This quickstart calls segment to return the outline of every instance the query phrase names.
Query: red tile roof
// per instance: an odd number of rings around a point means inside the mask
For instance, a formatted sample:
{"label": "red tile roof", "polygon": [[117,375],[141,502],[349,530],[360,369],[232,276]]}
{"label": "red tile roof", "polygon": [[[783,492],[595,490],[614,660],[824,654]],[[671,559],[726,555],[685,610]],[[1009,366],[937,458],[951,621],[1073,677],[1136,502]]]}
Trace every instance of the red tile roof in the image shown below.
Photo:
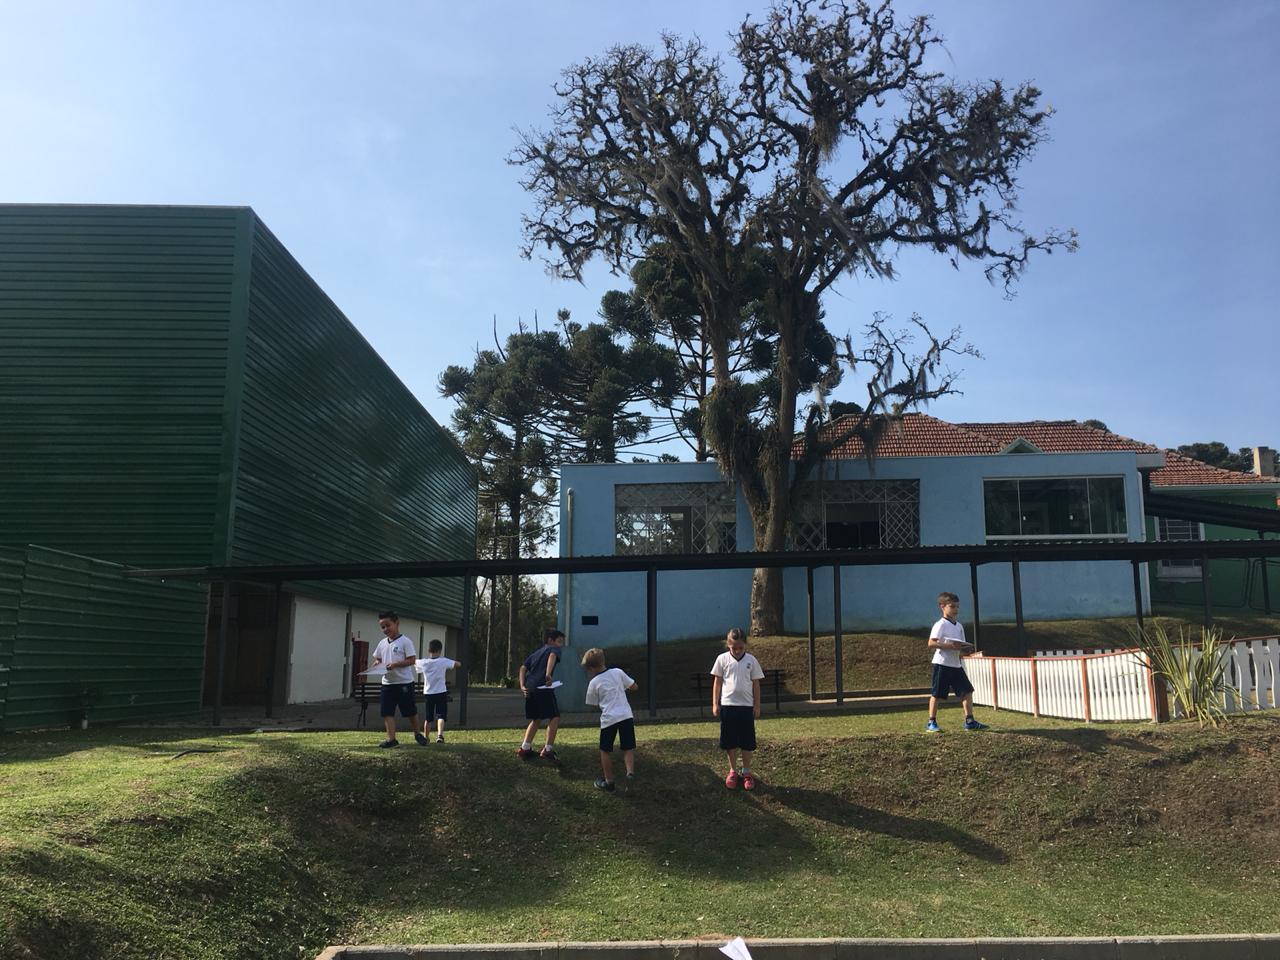
{"label": "red tile roof", "polygon": [[981,433],[997,442],[1002,450],[1016,440],[1023,439],[1045,453],[1071,453],[1101,451],[1132,451],[1150,453],[1162,452],[1158,448],[1120,435],[1097,429],[1075,421],[1032,421],[1000,423],[966,423],[959,426]]}
{"label": "red tile roof", "polygon": [[[1280,482],[1276,479],[1214,467],[1179,454],[1074,421],[1041,421],[978,423],[951,423],[920,413],[908,413],[888,429],[876,448],[876,457],[998,455],[1016,440],[1024,440],[1044,453],[1071,453],[1121,451],[1165,454],[1165,466],[1152,472],[1152,486],[1232,485]],[[829,456],[833,459],[853,459],[865,456],[865,446],[859,437],[850,437],[839,443]],[[825,428],[829,435],[840,428],[839,420]],[[803,441],[798,439],[793,450],[797,457],[803,449]]]}
{"label": "red tile roof", "polygon": [[1260,476],[1252,473],[1244,473],[1212,466],[1172,451],[1165,451],[1165,466],[1152,473],[1152,483],[1156,486],[1186,486],[1199,485],[1273,483],[1280,482],[1277,478]]}
{"label": "red tile roof", "polygon": [[[965,456],[997,454],[1002,448],[988,437],[966,430],[963,426],[943,421],[921,413],[907,413],[896,423],[889,426],[876,447],[876,457],[945,456]],[[865,446],[860,437],[849,437],[838,444],[829,456],[833,459],[853,459],[865,456]],[[826,428],[829,436],[840,429],[840,420]],[[803,440],[798,440],[794,449],[797,455],[803,450]],[[840,418],[849,422],[853,418]]]}

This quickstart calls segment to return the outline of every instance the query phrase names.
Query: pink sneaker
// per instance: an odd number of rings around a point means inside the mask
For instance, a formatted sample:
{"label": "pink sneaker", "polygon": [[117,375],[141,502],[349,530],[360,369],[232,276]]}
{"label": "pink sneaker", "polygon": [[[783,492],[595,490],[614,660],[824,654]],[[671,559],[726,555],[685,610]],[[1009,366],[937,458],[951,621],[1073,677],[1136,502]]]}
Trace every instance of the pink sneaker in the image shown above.
{"label": "pink sneaker", "polygon": [[729,789],[735,789],[739,784],[739,776],[736,770],[730,770],[725,779],[725,786]]}
{"label": "pink sneaker", "polygon": [[756,781],[753,775],[749,772],[742,775],[742,787],[744,791],[750,791],[755,789],[756,785]]}

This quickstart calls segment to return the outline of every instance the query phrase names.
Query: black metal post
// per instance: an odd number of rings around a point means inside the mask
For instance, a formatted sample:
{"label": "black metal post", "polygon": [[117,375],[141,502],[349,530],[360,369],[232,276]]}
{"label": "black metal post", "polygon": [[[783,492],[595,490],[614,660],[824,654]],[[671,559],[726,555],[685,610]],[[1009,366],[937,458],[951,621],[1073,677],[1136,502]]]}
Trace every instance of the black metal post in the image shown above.
{"label": "black metal post", "polygon": [[817,700],[816,667],[816,644],[814,606],[814,567],[806,567],[807,610],[809,671],[809,681],[810,701]]}
{"label": "black metal post", "polygon": [[[1267,560],[1265,556],[1259,558],[1259,566],[1263,593],[1264,607],[1264,611],[1266,615],[1270,616],[1272,612],[1271,607],[1271,602],[1268,578]],[[1259,539],[1265,540],[1265,532],[1260,530],[1258,533]]]}
{"label": "black metal post", "polygon": [[468,674],[470,654],[470,636],[472,620],[472,598],[475,576],[473,572],[468,572],[463,577],[462,618],[457,654],[457,659],[462,663],[458,670],[457,685],[459,704],[458,727],[465,727],[467,720],[468,696]]}
{"label": "black metal post", "polygon": [[657,631],[656,627],[657,611],[657,568],[650,566],[646,572],[646,612],[648,679],[648,706],[650,717],[657,717],[657,685],[656,681],[657,661]]}
{"label": "black metal post", "polygon": [[1019,559],[1015,559],[1011,562],[1015,611],[1016,630],[1020,646],[1024,653],[1026,648],[1025,627],[1024,622]]}
{"label": "black metal post", "polygon": [[1205,629],[1211,627],[1213,622],[1211,607],[1210,571],[1208,554],[1201,554],[1202,574],[1203,620]]}
{"label": "black metal post", "polygon": [[1139,633],[1145,632],[1144,613],[1142,600],[1141,585],[1140,562],[1135,559],[1132,563],[1135,606],[1136,617]]}
{"label": "black metal post", "polygon": [[973,610],[973,642],[975,651],[980,650],[980,607],[978,577],[978,566],[977,562],[970,562],[971,580],[971,591]]}
{"label": "black metal post", "polygon": [[271,659],[267,675],[266,688],[265,718],[269,719],[273,718],[273,700],[275,689],[275,677],[279,664],[280,622],[280,611],[282,591],[282,583],[277,581],[274,586],[272,601],[272,609],[271,624],[272,628]]}
{"label": "black metal post", "polygon": [[222,705],[224,685],[226,653],[228,641],[232,585],[231,581],[223,581],[222,588],[218,642],[216,683],[213,710],[213,726],[220,726],[222,718]]}
{"label": "black metal post", "polygon": [[841,586],[841,566],[836,562],[833,566],[833,598],[835,674],[836,700],[837,704],[842,704],[844,700],[843,669],[842,593]]}

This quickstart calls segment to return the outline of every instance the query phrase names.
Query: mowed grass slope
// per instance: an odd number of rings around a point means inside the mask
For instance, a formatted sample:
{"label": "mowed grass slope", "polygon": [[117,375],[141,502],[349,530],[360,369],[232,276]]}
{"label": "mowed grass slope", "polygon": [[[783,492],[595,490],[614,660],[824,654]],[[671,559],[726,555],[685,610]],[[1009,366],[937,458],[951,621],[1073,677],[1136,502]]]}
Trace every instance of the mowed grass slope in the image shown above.
{"label": "mowed grass slope", "polygon": [[604,795],[591,786],[597,772],[594,729],[563,730],[561,767],[516,761],[509,732],[452,733],[447,746],[379,751],[376,733],[204,735],[152,731],[35,734],[0,738],[0,957],[307,957],[333,942],[428,942],[684,937],[704,935],[801,936],[1105,935],[1276,931],[1280,878],[1280,717],[1250,717],[1209,732],[1185,725],[1087,727],[980,710],[992,731],[967,735],[952,708],[943,712],[944,735],[926,736],[919,712],[865,716],[768,718],[760,724],[762,788],[753,794],[725,791],[712,723],[640,725],[640,784],[627,794]]}

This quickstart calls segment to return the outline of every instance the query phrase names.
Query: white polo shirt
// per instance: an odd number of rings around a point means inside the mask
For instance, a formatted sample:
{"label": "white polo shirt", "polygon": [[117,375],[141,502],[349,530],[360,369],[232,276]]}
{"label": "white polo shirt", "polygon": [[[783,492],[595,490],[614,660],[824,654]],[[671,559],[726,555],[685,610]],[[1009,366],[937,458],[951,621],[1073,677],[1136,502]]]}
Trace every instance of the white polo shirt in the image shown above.
{"label": "white polo shirt", "polygon": [[[933,626],[930,633],[930,640],[940,640],[966,642],[964,627],[961,623],[951,621],[942,616]],[[961,656],[963,651],[952,649],[935,649],[932,663],[957,668],[962,668]]]}
{"label": "white polo shirt", "polygon": [[721,678],[721,705],[734,706],[754,706],[753,681],[763,679],[764,673],[757,659],[749,652],[744,653],[741,659],[736,659],[727,649],[716,660],[710,672],[712,676]]}
{"label": "white polo shirt", "polygon": [[424,676],[424,693],[430,695],[446,693],[447,689],[446,675],[448,670],[453,668],[455,661],[442,656],[417,659],[417,668]]}
{"label": "white polo shirt", "polygon": [[586,704],[601,707],[601,727],[606,728],[634,716],[627,698],[627,688],[636,682],[620,668],[609,668],[592,678],[588,684],[585,696]]}
{"label": "white polo shirt", "polygon": [[[385,637],[379,643],[375,649],[374,656],[384,668],[389,663],[401,661],[410,658],[416,658],[416,650],[412,641],[402,634],[393,640]],[[403,667],[387,668],[381,682],[385,684],[413,683],[415,679],[415,666],[411,664]]]}

